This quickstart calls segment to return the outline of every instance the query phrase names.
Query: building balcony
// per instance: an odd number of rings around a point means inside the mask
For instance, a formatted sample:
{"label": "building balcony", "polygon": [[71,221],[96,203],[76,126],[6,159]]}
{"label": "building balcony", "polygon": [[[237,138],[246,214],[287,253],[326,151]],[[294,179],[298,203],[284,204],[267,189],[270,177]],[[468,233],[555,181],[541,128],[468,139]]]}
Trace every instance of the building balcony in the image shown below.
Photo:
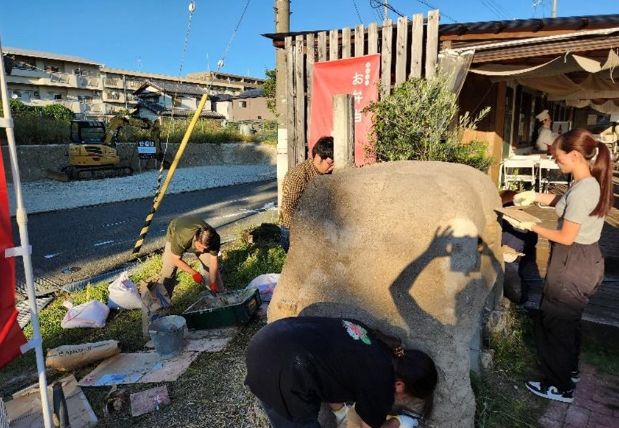
{"label": "building balcony", "polygon": [[13,67],[10,76],[20,77],[33,78],[49,78],[49,73],[37,69],[33,69],[21,68]]}
{"label": "building balcony", "polygon": [[122,89],[123,87],[123,79],[120,77],[105,77],[104,80],[104,85],[107,89],[107,87],[112,88],[118,88]]}
{"label": "building balcony", "polygon": [[77,76],[77,80],[76,78],[78,88],[97,89],[102,89],[102,85],[101,78],[97,77],[96,77]]}

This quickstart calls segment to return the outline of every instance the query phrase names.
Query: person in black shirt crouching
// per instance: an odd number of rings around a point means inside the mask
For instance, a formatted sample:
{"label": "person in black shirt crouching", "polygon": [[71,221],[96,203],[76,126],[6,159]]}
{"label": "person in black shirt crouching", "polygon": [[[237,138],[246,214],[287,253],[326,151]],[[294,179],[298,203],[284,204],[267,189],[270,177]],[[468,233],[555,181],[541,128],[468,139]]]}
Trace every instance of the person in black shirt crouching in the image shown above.
{"label": "person in black shirt crouching", "polygon": [[328,403],[340,427],[349,409],[347,403],[354,403],[355,411],[361,419],[363,427],[379,428],[409,428],[417,426],[419,417],[399,411],[394,414],[393,408],[402,408],[416,398],[425,400],[424,412],[427,416],[431,410],[433,393],[437,382],[437,372],[431,357],[418,350],[403,349],[400,340],[372,329],[360,322],[352,319],[313,317],[298,317],[281,319],[265,326],[252,338],[246,354],[247,374],[245,383],[261,402],[274,428],[319,428],[318,415],[322,403]]}

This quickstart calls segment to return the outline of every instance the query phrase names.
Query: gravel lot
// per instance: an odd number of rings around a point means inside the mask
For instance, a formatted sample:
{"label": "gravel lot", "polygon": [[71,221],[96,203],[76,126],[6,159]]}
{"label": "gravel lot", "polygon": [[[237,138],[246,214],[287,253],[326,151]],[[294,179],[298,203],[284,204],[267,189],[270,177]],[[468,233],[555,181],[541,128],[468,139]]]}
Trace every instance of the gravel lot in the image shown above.
{"label": "gravel lot", "polygon": [[[22,183],[22,192],[26,209],[29,214],[34,213],[59,210],[148,197],[153,197],[156,186],[158,171],[149,171],[130,176],[86,181],[62,182],[50,180]],[[205,166],[177,169],[168,189],[167,193],[178,193],[272,179],[276,178],[276,167],[272,165],[262,165]],[[12,184],[9,184],[9,191],[11,215],[15,215],[15,200]]]}

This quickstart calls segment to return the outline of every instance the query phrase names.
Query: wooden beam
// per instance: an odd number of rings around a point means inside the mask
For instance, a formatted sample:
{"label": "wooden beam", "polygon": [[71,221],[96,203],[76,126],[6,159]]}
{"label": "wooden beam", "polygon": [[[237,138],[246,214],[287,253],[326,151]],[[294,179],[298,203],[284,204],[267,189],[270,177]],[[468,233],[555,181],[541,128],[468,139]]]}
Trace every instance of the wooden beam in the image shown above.
{"label": "wooden beam", "polygon": [[619,36],[605,36],[604,38],[581,40],[575,40],[559,41],[554,43],[548,42],[544,44],[540,44],[525,46],[504,47],[491,50],[474,52],[473,63],[490,62],[540,56],[549,55],[560,55],[566,52],[572,53],[593,51],[601,49],[612,49],[619,46]]}
{"label": "wooden beam", "polygon": [[351,37],[351,29],[347,27],[346,27],[342,29],[341,43],[342,45],[342,53],[341,57],[344,58],[350,58],[352,54]]}
{"label": "wooden beam", "polygon": [[395,85],[398,85],[406,81],[407,77],[408,31],[408,19],[405,17],[399,17],[397,21],[396,61]]}
{"label": "wooden beam", "polygon": [[296,164],[303,162],[305,158],[306,137],[305,120],[306,115],[305,86],[304,37],[305,36],[297,36],[295,40],[295,121],[296,151]]}
{"label": "wooden beam", "polygon": [[354,41],[354,57],[364,56],[365,42],[365,33],[364,26],[361,24],[355,28]]}
{"label": "wooden beam", "polygon": [[423,66],[422,62],[423,54],[424,17],[424,14],[414,14],[412,23],[411,48],[411,64],[410,77],[421,78],[422,74]]}
{"label": "wooden beam", "polygon": [[295,120],[295,70],[294,65],[295,61],[294,48],[292,37],[285,37],[286,60],[287,72],[286,92],[287,90],[286,98],[287,114],[286,119],[288,142],[288,168],[291,169],[297,164],[296,147]]}
{"label": "wooden beam", "polygon": [[309,130],[311,126],[311,118],[312,86],[313,67],[315,62],[316,53],[315,40],[315,35],[312,33],[306,35],[306,80],[307,84],[306,109],[306,134],[309,139]]}
{"label": "wooden beam", "polygon": [[339,30],[330,30],[329,33],[329,61],[331,61],[339,59]]}
{"label": "wooden beam", "polygon": [[494,33],[479,33],[459,35],[440,35],[440,41],[479,41],[488,42],[494,40],[519,39],[549,36],[576,33],[580,31],[568,30],[550,30],[548,31],[537,31]]}
{"label": "wooden beam", "polygon": [[426,56],[425,73],[426,78],[431,78],[435,76],[437,71],[438,53],[438,41],[439,19],[439,10],[433,10],[428,12],[428,16],[426,30],[426,47],[425,52]]}
{"label": "wooden beam", "polygon": [[378,54],[378,28],[376,22],[371,22],[368,27],[368,54]]}
{"label": "wooden beam", "polygon": [[327,48],[327,33],[325,32],[319,32],[318,35],[318,61],[321,62],[327,61],[328,57]]}
{"label": "wooden beam", "polygon": [[381,62],[381,71],[382,97],[391,93],[391,77],[392,55],[392,37],[393,29],[391,20],[389,19],[384,21],[382,28]]}
{"label": "wooden beam", "polygon": [[333,96],[333,127],[334,149],[334,170],[336,172],[344,168],[354,166],[354,101],[352,95],[342,94]]}

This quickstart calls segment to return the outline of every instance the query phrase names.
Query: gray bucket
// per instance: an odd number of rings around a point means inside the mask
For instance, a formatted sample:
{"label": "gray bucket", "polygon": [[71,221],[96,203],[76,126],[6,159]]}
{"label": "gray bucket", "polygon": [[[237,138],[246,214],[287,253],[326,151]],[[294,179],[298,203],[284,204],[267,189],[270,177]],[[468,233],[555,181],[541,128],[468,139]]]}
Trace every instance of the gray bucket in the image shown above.
{"label": "gray bucket", "polygon": [[186,327],[186,321],[184,317],[174,315],[162,317],[157,319],[150,324],[149,331],[150,336],[153,341],[154,347],[157,353],[162,356],[168,357],[180,353],[184,346],[184,334]]}

